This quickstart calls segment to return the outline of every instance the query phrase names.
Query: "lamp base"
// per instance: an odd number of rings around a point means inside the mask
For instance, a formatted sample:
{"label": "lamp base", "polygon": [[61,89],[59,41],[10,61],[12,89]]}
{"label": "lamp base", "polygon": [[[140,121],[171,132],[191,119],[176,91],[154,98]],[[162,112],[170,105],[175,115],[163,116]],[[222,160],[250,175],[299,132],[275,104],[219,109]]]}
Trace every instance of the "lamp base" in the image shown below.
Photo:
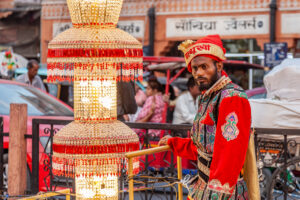
{"label": "lamp base", "polygon": [[[54,175],[68,177],[90,177],[95,176],[99,177],[118,176],[120,173],[122,168],[127,168],[127,160],[124,155],[127,152],[139,150],[139,139],[135,132],[123,123],[115,119],[114,121],[97,123],[86,123],[72,122],[61,129],[53,138],[53,165],[52,167]],[[137,173],[139,169],[138,157],[134,162],[134,172]]]}

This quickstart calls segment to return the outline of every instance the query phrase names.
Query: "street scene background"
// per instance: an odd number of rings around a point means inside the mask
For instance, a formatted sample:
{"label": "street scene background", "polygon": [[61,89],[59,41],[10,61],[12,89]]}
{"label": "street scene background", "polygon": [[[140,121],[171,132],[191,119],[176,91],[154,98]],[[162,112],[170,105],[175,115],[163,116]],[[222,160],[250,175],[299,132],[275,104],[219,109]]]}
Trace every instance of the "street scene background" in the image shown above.
{"label": "street scene background", "polygon": [[[193,120],[197,110],[196,99],[200,94],[192,80],[192,74],[188,71],[182,52],[178,50],[178,45],[185,40],[197,40],[207,35],[219,34],[226,50],[224,65],[224,69],[231,80],[245,91],[251,104],[252,120],[251,128],[255,136],[255,146],[261,199],[300,199],[300,89],[300,0],[124,0],[117,27],[133,36],[142,44],[143,56],[143,80],[134,80],[127,83],[117,83],[118,108],[117,119],[129,126],[139,136],[139,150],[157,147],[159,140],[165,135],[177,136],[185,138],[190,137]],[[74,119],[74,86],[72,81],[60,81],[50,82],[47,78],[47,67],[48,45],[52,39],[73,26],[66,0],[0,0],[0,166],[0,186],[1,198],[21,198],[70,188],[71,193],[75,192],[75,184],[73,179],[54,176],[52,171],[53,137],[59,130]],[[140,156],[140,173],[134,176],[134,199],[179,199],[179,195],[183,193],[183,199],[187,199],[187,189],[179,190],[178,185],[186,186],[189,179],[197,173],[197,163],[183,158],[180,165],[177,161],[177,156],[167,151]],[[23,127],[24,142],[25,150],[20,150],[21,154],[10,155],[11,128]],[[119,199],[129,199],[129,178],[127,169],[123,166],[118,181]],[[21,156],[25,163],[14,162],[14,166],[24,166],[21,179],[9,172],[12,161]],[[12,116],[11,104],[27,104],[26,110]],[[187,107],[177,104],[179,97],[185,95],[186,103],[190,97],[192,103]],[[186,115],[178,115],[179,110],[195,109]],[[145,119],[146,113],[155,112],[155,117]],[[65,195],[57,193],[58,198],[66,198]],[[158,96],[154,102],[152,96]],[[181,172],[183,177],[178,178]]]}

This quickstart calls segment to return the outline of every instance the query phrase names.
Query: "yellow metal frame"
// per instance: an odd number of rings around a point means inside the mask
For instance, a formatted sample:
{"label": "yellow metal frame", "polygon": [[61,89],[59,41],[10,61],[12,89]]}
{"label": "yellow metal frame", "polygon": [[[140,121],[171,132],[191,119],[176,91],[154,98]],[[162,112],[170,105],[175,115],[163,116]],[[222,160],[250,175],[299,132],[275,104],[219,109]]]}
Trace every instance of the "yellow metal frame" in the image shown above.
{"label": "yellow metal frame", "polygon": [[[128,159],[128,166],[129,186],[129,200],[134,200],[134,192],[133,173],[133,158],[136,157],[146,155],[163,152],[171,150],[171,148],[167,145],[165,146],[164,146],[153,148],[137,151],[126,153],[125,155]],[[177,156],[177,163],[178,179],[181,180],[182,178],[182,167],[181,158]],[[178,198],[179,200],[183,200],[182,187],[182,183],[178,183]]]}
{"label": "yellow metal frame", "polygon": [[64,189],[66,190],[62,190],[54,192],[49,192],[42,194],[37,195],[25,198],[20,199],[23,200],[29,200],[44,199],[50,197],[62,195],[66,195],[66,200],[70,200],[70,198],[71,194],[70,189]]}

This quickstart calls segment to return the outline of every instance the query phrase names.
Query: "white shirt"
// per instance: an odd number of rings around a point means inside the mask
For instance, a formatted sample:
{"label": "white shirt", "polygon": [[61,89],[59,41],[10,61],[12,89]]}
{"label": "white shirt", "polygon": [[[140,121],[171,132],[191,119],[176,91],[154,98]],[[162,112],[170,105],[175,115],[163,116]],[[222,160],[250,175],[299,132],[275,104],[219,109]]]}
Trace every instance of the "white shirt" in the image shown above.
{"label": "white shirt", "polygon": [[180,124],[187,123],[192,124],[194,119],[197,112],[198,106],[198,99],[197,97],[195,102],[190,92],[188,91],[181,94],[176,101],[175,109],[173,115],[173,124]]}
{"label": "white shirt", "polygon": [[46,91],[45,87],[40,77],[37,75],[33,78],[32,83],[30,81],[28,75],[28,73],[24,73],[26,74],[23,74],[17,77],[16,80],[16,81],[30,85],[34,86],[35,87],[39,88],[44,91]]}

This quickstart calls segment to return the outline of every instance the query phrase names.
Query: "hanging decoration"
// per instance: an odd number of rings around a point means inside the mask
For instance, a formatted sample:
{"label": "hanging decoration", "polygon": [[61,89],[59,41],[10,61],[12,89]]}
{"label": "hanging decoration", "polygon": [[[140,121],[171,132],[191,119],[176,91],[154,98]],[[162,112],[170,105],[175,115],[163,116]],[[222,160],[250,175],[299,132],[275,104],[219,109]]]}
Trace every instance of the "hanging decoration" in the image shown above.
{"label": "hanging decoration", "polygon": [[18,67],[19,69],[19,64],[18,59],[15,53],[14,55],[11,50],[7,50],[7,51],[0,53],[0,77],[6,79],[10,79],[13,77],[14,73],[14,72]]}
{"label": "hanging decoration", "polygon": [[[142,79],[142,45],[128,33],[116,28],[123,0],[67,0],[73,27],[60,34],[51,41],[48,46],[47,70],[49,82],[60,81],[74,81],[74,121],[63,128],[53,137],[53,174],[60,176],[75,177],[77,199],[118,199],[118,178],[122,167],[128,167],[124,156],[126,152],[138,150],[139,146],[138,136],[128,127],[117,119],[117,81],[130,81]],[[134,162],[134,172],[138,172],[139,167],[138,158]]]}

